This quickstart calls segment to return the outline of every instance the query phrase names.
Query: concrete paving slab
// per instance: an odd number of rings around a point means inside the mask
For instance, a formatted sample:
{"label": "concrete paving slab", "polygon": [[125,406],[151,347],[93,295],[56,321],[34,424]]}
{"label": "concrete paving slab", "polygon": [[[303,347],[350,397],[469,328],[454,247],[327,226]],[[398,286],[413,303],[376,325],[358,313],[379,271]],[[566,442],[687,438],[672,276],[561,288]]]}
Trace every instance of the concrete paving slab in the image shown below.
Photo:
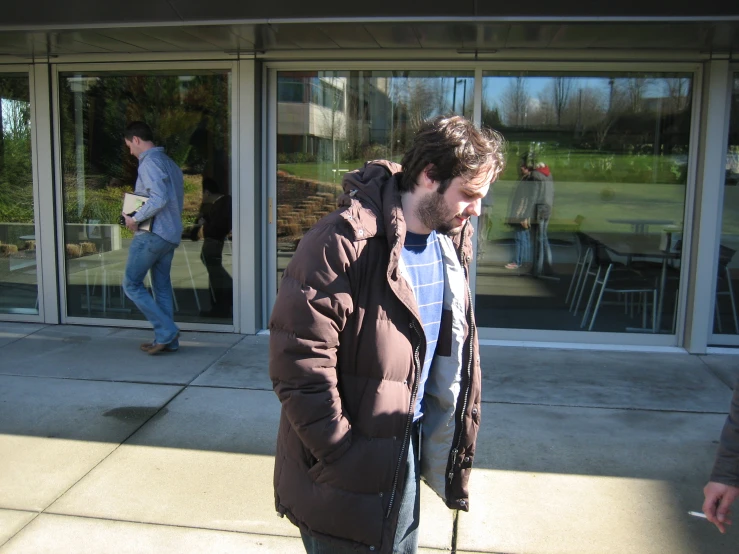
{"label": "concrete paving slab", "polygon": [[258,553],[263,554],[284,554],[304,552],[301,541],[297,538],[227,532],[187,528],[42,514],[0,550],[1,554],[58,554],[62,553],[87,554],[133,554],[137,553],[178,554],[213,552],[228,554]]}
{"label": "concrete paving slab", "polygon": [[150,356],[139,350],[140,343],[151,340],[151,332],[147,330],[85,327],[75,326],[50,326],[2,348],[2,360],[0,364],[0,373],[16,375],[172,384],[186,384],[209,366],[233,345],[241,339],[241,335],[182,332],[180,352]]}
{"label": "concrete paving slab", "polygon": [[[733,355],[708,355],[697,357],[712,370],[723,383],[732,390],[739,379],[739,356]],[[728,410],[728,404],[726,409]]]}
{"label": "concrete paving slab", "polygon": [[17,340],[23,337],[34,333],[47,326],[45,324],[0,322],[0,348]]}
{"label": "concrete paving slab", "polygon": [[568,350],[558,350],[485,346],[481,352],[483,379],[483,401],[493,402],[660,410],[691,411],[714,413],[728,410],[731,393],[722,382],[709,371],[698,357],[685,354]]}
{"label": "concrete paving slab", "polygon": [[285,519],[276,516],[272,486],[274,445],[279,415],[279,403],[273,392],[230,389],[189,388],[168,405],[167,415],[152,421],[58,500],[49,510],[54,513],[130,521],[286,536],[298,536],[298,530]]}
{"label": "concrete paving slab", "polygon": [[33,512],[0,509],[0,547],[37,516],[37,513]]}
{"label": "concrete paving slab", "polygon": [[269,336],[246,336],[193,382],[193,386],[209,386],[272,390],[272,383],[269,377]]}
{"label": "concrete paving slab", "polygon": [[487,471],[473,476],[471,483],[477,495],[487,498],[486,516],[474,513],[461,515],[461,543],[465,551],[540,554],[621,554],[626,553],[655,554],[736,554],[736,536],[722,536],[706,522],[687,515],[676,496],[685,491],[683,486],[677,490],[670,482],[572,475],[532,474]]}
{"label": "concrete paving slab", "polygon": [[0,376],[0,492],[0,508],[40,511],[45,508],[110,453],[179,391],[178,387]]}
{"label": "concrete paving slab", "polygon": [[421,508],[419,530],[419,546],[431,548],[439,550],[451,550],[453,531],[453,513],[436,494],[424,482],[421,487]]}
{"label": "concrete paving slab", "polygon": [[461,514],[457,544],[459,551],[473,551],[542,554],[621,554],[626,551],[644,554],[699,554],[736,552],[736,536],[722,536],[708,525],[687,515],[687,510],[701,510],[702,489],[711,468],[724,415],[716,415],[559,407],[485,404],[475,464],[471,479],[471,513]]}
{"label": "concrete paving slab", "polygon": [[[54,513],[119,520],[298,537],[298,530],[285,519],[276,516],[272,484],[275,440],[279,417],[279,402],[272,391],[260,391],[190,387],[168,405],[166,415],[150,422],[48,509]],[[426,547],[448,548],[451,544],[452,514],[427,486],[422,487],[421,544]]]}

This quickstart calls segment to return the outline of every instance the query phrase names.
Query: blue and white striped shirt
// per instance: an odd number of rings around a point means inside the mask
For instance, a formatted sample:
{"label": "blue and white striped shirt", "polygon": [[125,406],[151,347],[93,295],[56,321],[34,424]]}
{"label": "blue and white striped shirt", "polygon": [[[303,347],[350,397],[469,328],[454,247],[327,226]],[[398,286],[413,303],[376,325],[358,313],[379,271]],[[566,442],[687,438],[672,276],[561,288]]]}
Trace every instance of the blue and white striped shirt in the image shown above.
{"label": "blue and white striped shirt", "polygon": [[422,235],[406,231],[405,243],[402,253],[402,257],[419,310],[426,340],[426,353],[419,378],[419,385],[414,412],[414,421],[420,419],[423,414],[423,395],[438,341],[443,304],[444,286],[444,273],[441,249],[437,235],[435,231],[428,235]]}

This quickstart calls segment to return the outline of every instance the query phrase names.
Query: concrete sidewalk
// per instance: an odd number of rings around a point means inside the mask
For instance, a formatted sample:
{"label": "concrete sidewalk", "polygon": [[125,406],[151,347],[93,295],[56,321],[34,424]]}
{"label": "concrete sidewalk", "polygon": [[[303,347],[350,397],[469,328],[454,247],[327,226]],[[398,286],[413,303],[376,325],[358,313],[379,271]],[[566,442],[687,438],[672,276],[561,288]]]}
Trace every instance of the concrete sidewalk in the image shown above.
{"label": "concrete sidewalk", "polygon": [[[300,553],[302,548],[296,528],[275,515],[272,491],[273,454],[279,407],[267,375],[267,337],[184,332],[179,353],[150,357],[137,349],[151,334],[144,330],[0,323],[0,553],[173,553],[227,552]],[[483,346],[483,422],[472,480],[471,512],[461,515],[455,531],[451,512],[424,486],[421,534],[422,552],[488,552],[512,554],[735,554],[739,549],[739,528],[723,536],[704,521],[687,516],[687,510],[701,510],[702,494],[739,368],[739,357],[605,352]]]}

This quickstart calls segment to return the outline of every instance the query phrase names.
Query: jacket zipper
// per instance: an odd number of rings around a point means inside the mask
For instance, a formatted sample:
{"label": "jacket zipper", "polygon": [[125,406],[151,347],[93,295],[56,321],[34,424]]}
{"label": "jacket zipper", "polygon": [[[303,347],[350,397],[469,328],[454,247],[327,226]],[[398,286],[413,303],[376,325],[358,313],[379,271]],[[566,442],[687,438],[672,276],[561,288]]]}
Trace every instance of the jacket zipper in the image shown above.
{"label": "jacket zipper", "polygon": [[[464,427],[464,422],[466,410],[469,398],[469,392],[471,388],[471,367],[474,351],[474,337],[476,329],[472,315],[472,301],[471,292],[467,283],[468,270],[466,265],[462,262],[463,268],[465,273],[465,283],[468,303],[467,318],[470,331],[468,336],[469,346],[469,353],[467,367],[467,386],[465,390],[464,398],[460,418],[460,430],[456,445],[450,452],[451,462],[451,469],[447,476],[451,485],[455,474],[454,469],[455,461],[461,445]],[[464,241],[462,239],[458,252],[458,258],[462,261],[462,253]]]}
{"label": "jacket zipper", "polygon": [[414,350],[414,362],[415,366],[413,392],[412,392],[407,421],[401,452],[396,468],[391,491],[392,490],[388,508],[386,515],[387,520],[390,516],[396,494],[396,489],[399,477],[399,473],[401,465],[405,456],[406,446],[409,442],[410,432],[413,420],[415,401],[419,385],[420,365],[420,359],[419,354],[422,336],[417,327],[415,322],[411,322],[411,326],[419,337],[419,341]]}
{"label": "jacket zipper", "polygon": [[[471,314],[471,303],[468,312],[468,323],[470,327],[469,342],[469,357],[467,367],[467,377],[468,381],[466,387],[460,419],[460,431],[456,446],[452,450],[450,454],[451,458],[451,470],[448,475],[449,483],[452,482],[454,475],[454,466],[457,454],[460,448],[462,440],[465,415],[469,397],[469,392],[471,388],[471,367],[474,350],[474,334],[476,330]],[[471,292],[467,286],[468,301],[471,301]]]}

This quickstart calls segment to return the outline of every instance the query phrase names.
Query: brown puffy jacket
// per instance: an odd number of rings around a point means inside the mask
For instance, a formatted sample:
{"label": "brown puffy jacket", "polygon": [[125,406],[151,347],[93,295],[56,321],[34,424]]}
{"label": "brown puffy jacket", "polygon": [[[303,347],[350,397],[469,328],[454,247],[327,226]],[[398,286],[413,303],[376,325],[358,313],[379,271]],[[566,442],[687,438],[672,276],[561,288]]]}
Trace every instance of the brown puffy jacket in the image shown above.
{"label": "brown puffy jacket", "polygon": [[[317,537],[351,541],[362,549],[390,553],[397,525],[420,361],[424,356],[426,343],[413,292],[403,277],[401,253],[406,230],[397,183],[400,165],[379,161],[346,175],[339,209],[320,221],[306,234],[285,271],[270,320],[270,378],[283,407],[277,440],[274,480],[277,511],[302,529]],[[480,417],[481,384],[477,340],[467,279],[472,250],[470,225],[454,239],[440,235],[446,274],[443,315],[436,355],[426,384],[421,468],[423,478],[452,509],[469,510],[467,487]]]}

